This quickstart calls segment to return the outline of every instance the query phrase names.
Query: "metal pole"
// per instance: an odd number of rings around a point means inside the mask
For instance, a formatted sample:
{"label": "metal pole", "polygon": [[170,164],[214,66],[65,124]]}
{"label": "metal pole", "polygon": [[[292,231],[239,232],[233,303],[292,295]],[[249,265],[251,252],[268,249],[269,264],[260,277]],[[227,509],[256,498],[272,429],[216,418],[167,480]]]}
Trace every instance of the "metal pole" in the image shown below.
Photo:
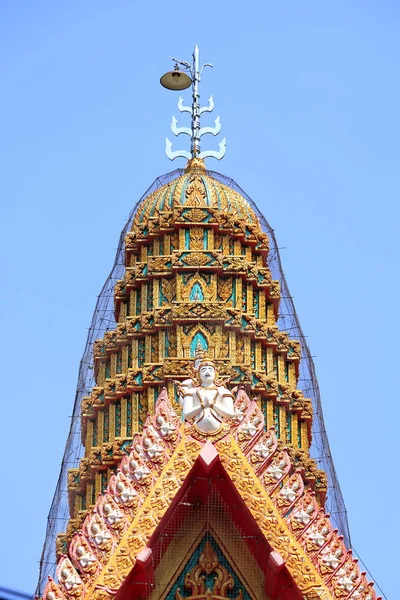
{"label": "metal pole", "polygon": [[184,67],[184,69],[190,72],[192,83],[192,103],[191,107],[184,105],[181,96],[178,102],[178,108],[180,112],[187,112],[191,114],[191,127],[177,127],[177,121],[175,117],[172,117],[171,129],[175,136],[182,134],[190,135],[190,151],[184,150],[172,150],[172,142],[166,137],[166,153],[169,159],[173,160],[178,157],[182,157],[187,159],[194,158],[205,158],[212,157],[220,160],[225,155],[226,147],[226,142],[225,137],[219,145],[219,150],[208,150],[201,152],[200,143],[201,137],[206,134],[211,134],[215,136],[220,132],[221,128],[219,117],[215,120],[213,127],[200,127],[200,117],[203,112],[212,113],[214,106],[212,95],[209,99],[208,106],[200,107],[200,103],[199,86],[201,79],[202,72],[205,67],[213,67],[209,62],[200,67],[198,46],[196,45],[192,54],[192,64],[176,58],[170,57],[174,62]]}
{"label": "metal pole", "polygon": [[196,45],[193,52],[193,83],[192,87],[193,91],[192,98],[192,127],[191,150],[191,154],[193,158],[200,154],[200,106],[199,97],[200,70],[199,63],[199,50],[197,44]]}

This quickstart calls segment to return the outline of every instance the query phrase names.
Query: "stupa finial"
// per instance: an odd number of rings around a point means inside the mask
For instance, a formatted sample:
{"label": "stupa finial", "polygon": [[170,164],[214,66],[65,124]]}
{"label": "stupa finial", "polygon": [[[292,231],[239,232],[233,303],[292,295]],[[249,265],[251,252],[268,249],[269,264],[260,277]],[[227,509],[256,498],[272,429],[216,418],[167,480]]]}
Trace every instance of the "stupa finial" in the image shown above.
{"label": "stupa finial", "polygon": [[[200,118],[203,113],[213,111],[214,107],[213,96],[209,98],[208,105],[201,107],[200,104],[199,85],[203,71],[205,67],[212,67],[211,63],[206,63],[200,67],[198,46],[196,44],[192,56],[192,64],[186,61],[170,57],[175,63],[175,67],[174,71],[169,72],[162,76],[160,80],[161,84],[168,89],[177,90],[182,90],[192,86],[192,103],[191,107],[184,105],[181,96],[178,101],[178,108],[180,112],[187,112],[191,114],[191,127],[178,127],[176,118],[172,116],[171,130],[176,136],[183,134],[190,136],[191,140],[190,152],[185,150],[172,150],[172,142],[166,137],[166,153],[169,159],[173,160],[178,157],[190,159],[196,158],[201,159],[211,157],[221,160],[225,154],[226,148],[226,142],[225,137],[219,145],[219,150],[209,150],[201,151],[200,143],[203,135],[210,134],[215,136],[220,132],[221,128],[220,120],[219,116],[215,119],[213,127],[200,127]],[[181,72],[179,66],[183,69]]]}

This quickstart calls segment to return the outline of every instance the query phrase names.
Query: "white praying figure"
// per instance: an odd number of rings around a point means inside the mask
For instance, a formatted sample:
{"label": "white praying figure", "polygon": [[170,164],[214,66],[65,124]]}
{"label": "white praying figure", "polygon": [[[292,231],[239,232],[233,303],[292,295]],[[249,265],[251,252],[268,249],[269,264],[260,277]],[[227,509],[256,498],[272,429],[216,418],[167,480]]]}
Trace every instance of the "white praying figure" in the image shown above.
{"label": "white praying figure", "polygon": [[233,418],[234,414],[234,398],[231,391],[216,381],[216,371],[214,363],[211,361],[202,359],[198,367],[200,383],[198,386],[193,380],[185,380],[180,386],[180,393],[182,400],[182,413],[185,420],[189,420],[194,417],[196,425],[201,432],[206,433],[212,433],[217,431],[221,426],[224,420]]}

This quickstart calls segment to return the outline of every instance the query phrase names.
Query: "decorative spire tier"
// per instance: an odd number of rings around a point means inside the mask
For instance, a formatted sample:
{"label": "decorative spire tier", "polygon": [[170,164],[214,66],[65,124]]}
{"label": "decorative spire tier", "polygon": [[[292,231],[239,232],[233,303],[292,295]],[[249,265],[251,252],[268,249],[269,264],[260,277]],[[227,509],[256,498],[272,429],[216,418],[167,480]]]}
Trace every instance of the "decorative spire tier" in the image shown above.
{"label": "decorative spire tier", "polygon": [[[215,362],[220,374],[234,386],[243,385],[256,400],[265,422],[265,431],[274,426],[278,438],[306,457],[311,440],[312,404],[296,387],[300,356],[300,344],[278,329],[276,322],[279,308],[279,282],[273,281],[267,264],[268,240],[249,204],[239,194],[207,175],[202,162],[197,159],[188,166],[185,174],[148,197],[138,209],[132,228],[125,240],[125,277],[115,286],[115,312],[117,327],[95,343],[94,366],[97,385],[82,404],[82,438],[86,451],[79,469],[70,471],[70,506],[72,517],[68,538],[84,518],[89,507],[94,505],[98,494],[105,491],[114,469],[130,446],[135,433],[142,431],[147,415],[153,414],[155,400],[165,384],[176,411],[180,413],[178,395],[172,381],[187,379],[196,351],[199,347]],[[314,469],[313,474],[322,501],[326,491],[326,477]]]}

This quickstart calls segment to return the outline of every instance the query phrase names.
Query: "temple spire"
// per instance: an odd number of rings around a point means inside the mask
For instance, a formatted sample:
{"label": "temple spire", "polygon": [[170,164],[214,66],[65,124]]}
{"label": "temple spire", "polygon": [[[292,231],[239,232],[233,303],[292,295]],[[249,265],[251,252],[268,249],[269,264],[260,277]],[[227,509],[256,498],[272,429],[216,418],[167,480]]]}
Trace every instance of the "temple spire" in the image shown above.
{"label": "temple spire", "polygon": [[[197,44],[193,50],[192,59],[192,63],[171,57],[175,64],[175,70],[164,75],[161,79],[161,84],[169,89],[180,90],[185,89],[190,86],[192,87],[192,107],[183,105],[183,99],[181,96],[178,101],[178,108],[180,112],[188,112],[191,116],[191,127],[178,127],[178,121],[173,115],[171,125],[171,130],[174,135],[186,134],[191,137],[190,151],[184,150],[172,150],[172,142],[166,137],[166,153],[169,159],[173,160],[178,157],[188,158],[186,159],[197,158],[202,159],[212,157],[220,160],[225,155],[226,147],[226,142],[225,137],[219,145],[219,150],[209,150],[201,151],[201,139],[203,135],[210,134],[216,137],[221,129],[220,120],[219,116],[215,119],[213,127],[201,127],[200,123],[201,115],[206,112],[212,112],[214,108],[213,96],[210,97],[206,106],[201,107],[200,100],[199,86],[202,74],[205,67],[212,67],[211,63],[206,63],[200,67],[199,50]],[[184,71],[179,71],[180,66]]]}

